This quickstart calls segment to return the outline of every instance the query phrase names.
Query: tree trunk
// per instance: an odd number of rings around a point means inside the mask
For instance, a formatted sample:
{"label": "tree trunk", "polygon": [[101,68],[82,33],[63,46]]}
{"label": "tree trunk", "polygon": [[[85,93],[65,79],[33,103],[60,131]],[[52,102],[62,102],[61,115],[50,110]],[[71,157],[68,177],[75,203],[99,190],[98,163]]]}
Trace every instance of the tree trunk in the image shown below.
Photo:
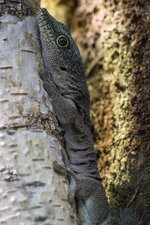
{"label": "tree trunk", "polygon": [[18,224],[21,225],[34,225],[38,224],[42,225],[51,224],[56,225],[60,224],[65,225],[77,225],[76,215],[71,208],[67,200],[68,187],[68,183],[66,179],[56,174],[52,168],[52,162],[56,160],[62,163],[61,154],[61,150],[63,143],[61,133],[51,106],[50,100],[47,94],[43,88],[42,83],[38,75],[39,68],[42,66],[42,62],[37,25],[35,14],[35,6],[39,5],[39,1],[1,1],[0,2],[0,63],[0,144],[0,225]]}
{"label": "tree trunk", "polygon": [[[124,212],[119,215],[125,218],[123,224],[141,224],[148,225],[150,220],[150,156],[150,81],[150,41],[149,37],[150,33],[150,4],[148,0],[120,0],[104,0],[100,1],[80,0],[72,7],[68,8],[66,19],[72,30],[73,35],[80,49],[85,66],[88,78],[88,83],[91,96],[91,116],[94,129],[93,134],[95,142],[95,148],[100,156],[98,162],[101,176],[109,198],[110,206],[115,216],[120,208],[125,208]],[[112,223],[120,225],[122,219],[118,219],[117,216],[112,217]],[[127,215],[130,215],[131,221],[126,221]],[[138,217],[138,221],[134,222],[135,217]],[[66,4],[63,0],[61,3]]]}

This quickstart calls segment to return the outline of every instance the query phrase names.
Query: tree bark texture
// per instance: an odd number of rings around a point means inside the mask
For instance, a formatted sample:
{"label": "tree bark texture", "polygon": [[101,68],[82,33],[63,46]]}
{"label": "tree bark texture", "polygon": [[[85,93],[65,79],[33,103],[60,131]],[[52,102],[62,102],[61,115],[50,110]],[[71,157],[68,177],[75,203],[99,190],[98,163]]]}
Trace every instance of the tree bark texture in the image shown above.
{"label": "tree bark texture", "polygon": [[[95,142],[95,148],[99,156],[98,163],[100,171],[107,193],[112,211],[116,216],[120,208],[131,209],[139,215],[140,215],[139,224],[148,225],[150,220],[150,157],[150,66],[150,5],[149,1],[122,0],[103,0],[99,1],[95,0],[80,0],[69,9],[71,13],[67,13],[66,18],[78,45],[80,49],[87,73],[89,89],[91,96],[91,116],[93,127],[93,134]],[[112,219],[116,225],[121,223],[115,216]],[[131,218],[136,215],[131,213]]]}
{"label": "tree bark texture", "polygon": [[[66,179],[56,174],[52,167],[53,160],[56,160],[62,163],[61,153],[61,149],[63,145],[63,141],[59,127],[53,111],[49,97],[43,88],[42,82],[38,75],[39,68],[43,65],[42,61],[40,45],[37,27],[37,22],[35,16],[27,16],[26,5],[22,3],[21,7],[25,8],[25,13],[16,11],[16,7],[19,7],[14,0],[15,8],[10,6],[10,1],[6,1],[1,5],[0,30],[0,122],[0,225],[10,225],[14,224],[23,225],[44,225],[49,224],[58,225],[77,225],[76,214],[70,206],[67,199],[68,187],[68,183]],[[32,1],[32,3],[38,3],[38,1]],[[8,11],[12,15],[7,14]]]}
{"label": "tree bark texture", "polygon": [[29,0],[0,0],[0,16],[7,13],[20,17],[24,16],[35,15],[37,10],[38,8],[39,10],[40,4],[40,0],[31,0],[33,1]]}

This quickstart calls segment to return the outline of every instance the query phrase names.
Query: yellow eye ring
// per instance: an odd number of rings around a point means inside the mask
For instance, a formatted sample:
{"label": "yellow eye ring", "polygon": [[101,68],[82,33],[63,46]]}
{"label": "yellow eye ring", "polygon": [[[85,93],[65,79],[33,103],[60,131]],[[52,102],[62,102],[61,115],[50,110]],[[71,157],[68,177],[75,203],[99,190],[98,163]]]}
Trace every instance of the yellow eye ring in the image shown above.
{"label": "yellow eye ring", "polygon": [[58,46],[63,47],[67,47],[69,45],[69,41],[67,37],[63,35],[61,35],[57,37],[56,41],[58,45]]}

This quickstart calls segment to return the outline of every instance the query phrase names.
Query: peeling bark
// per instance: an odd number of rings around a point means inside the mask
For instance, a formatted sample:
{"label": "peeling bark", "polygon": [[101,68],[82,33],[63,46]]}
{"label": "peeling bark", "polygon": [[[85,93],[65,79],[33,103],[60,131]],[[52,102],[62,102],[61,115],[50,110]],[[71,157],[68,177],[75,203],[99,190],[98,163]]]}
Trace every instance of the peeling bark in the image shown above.
{"label": "peeling bark", "polygon": [[[8,11],[3,10],[0,20],[0,112],[0,224],[5,225],[20,224],[34,225],[38,224],[42,225],[51,224],[56,225],[60,224],[77,225],[76,213],[71,208],[67,200],[68,186],[68,182],[65,178],[58,175],[53,171],[52,166],[53,161],[56,160],[62,163],[61,150],[63,146],[63,142],[59,126],[55,117],[49,97],[43,88],[42,82],[38,75],[39,68],[42,66],[42,62],[36,18],[25,14],[14,14],[18,17],[7,14]],[[13,8],[11,12],[16,12]],[[20,18],[22,15],[27,17]]]}

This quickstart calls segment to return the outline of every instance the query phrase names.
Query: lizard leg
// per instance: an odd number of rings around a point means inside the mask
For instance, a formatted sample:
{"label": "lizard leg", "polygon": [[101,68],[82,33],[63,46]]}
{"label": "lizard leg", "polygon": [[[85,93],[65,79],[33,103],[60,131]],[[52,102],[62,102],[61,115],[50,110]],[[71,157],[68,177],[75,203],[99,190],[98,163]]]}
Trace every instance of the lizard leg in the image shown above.
{"label": "lizard leg", "polygon": [[59,90],[53,81],[52,78],[46,70],[41,70],[40,69],[39,74],[43,81],[43,85],[48,94],[51,98],[53,107],[59,122],[63,126],[65,126],[74,122],[75,118],[76,118],[77,110],[76,106],[73,101],[62,96]]}

